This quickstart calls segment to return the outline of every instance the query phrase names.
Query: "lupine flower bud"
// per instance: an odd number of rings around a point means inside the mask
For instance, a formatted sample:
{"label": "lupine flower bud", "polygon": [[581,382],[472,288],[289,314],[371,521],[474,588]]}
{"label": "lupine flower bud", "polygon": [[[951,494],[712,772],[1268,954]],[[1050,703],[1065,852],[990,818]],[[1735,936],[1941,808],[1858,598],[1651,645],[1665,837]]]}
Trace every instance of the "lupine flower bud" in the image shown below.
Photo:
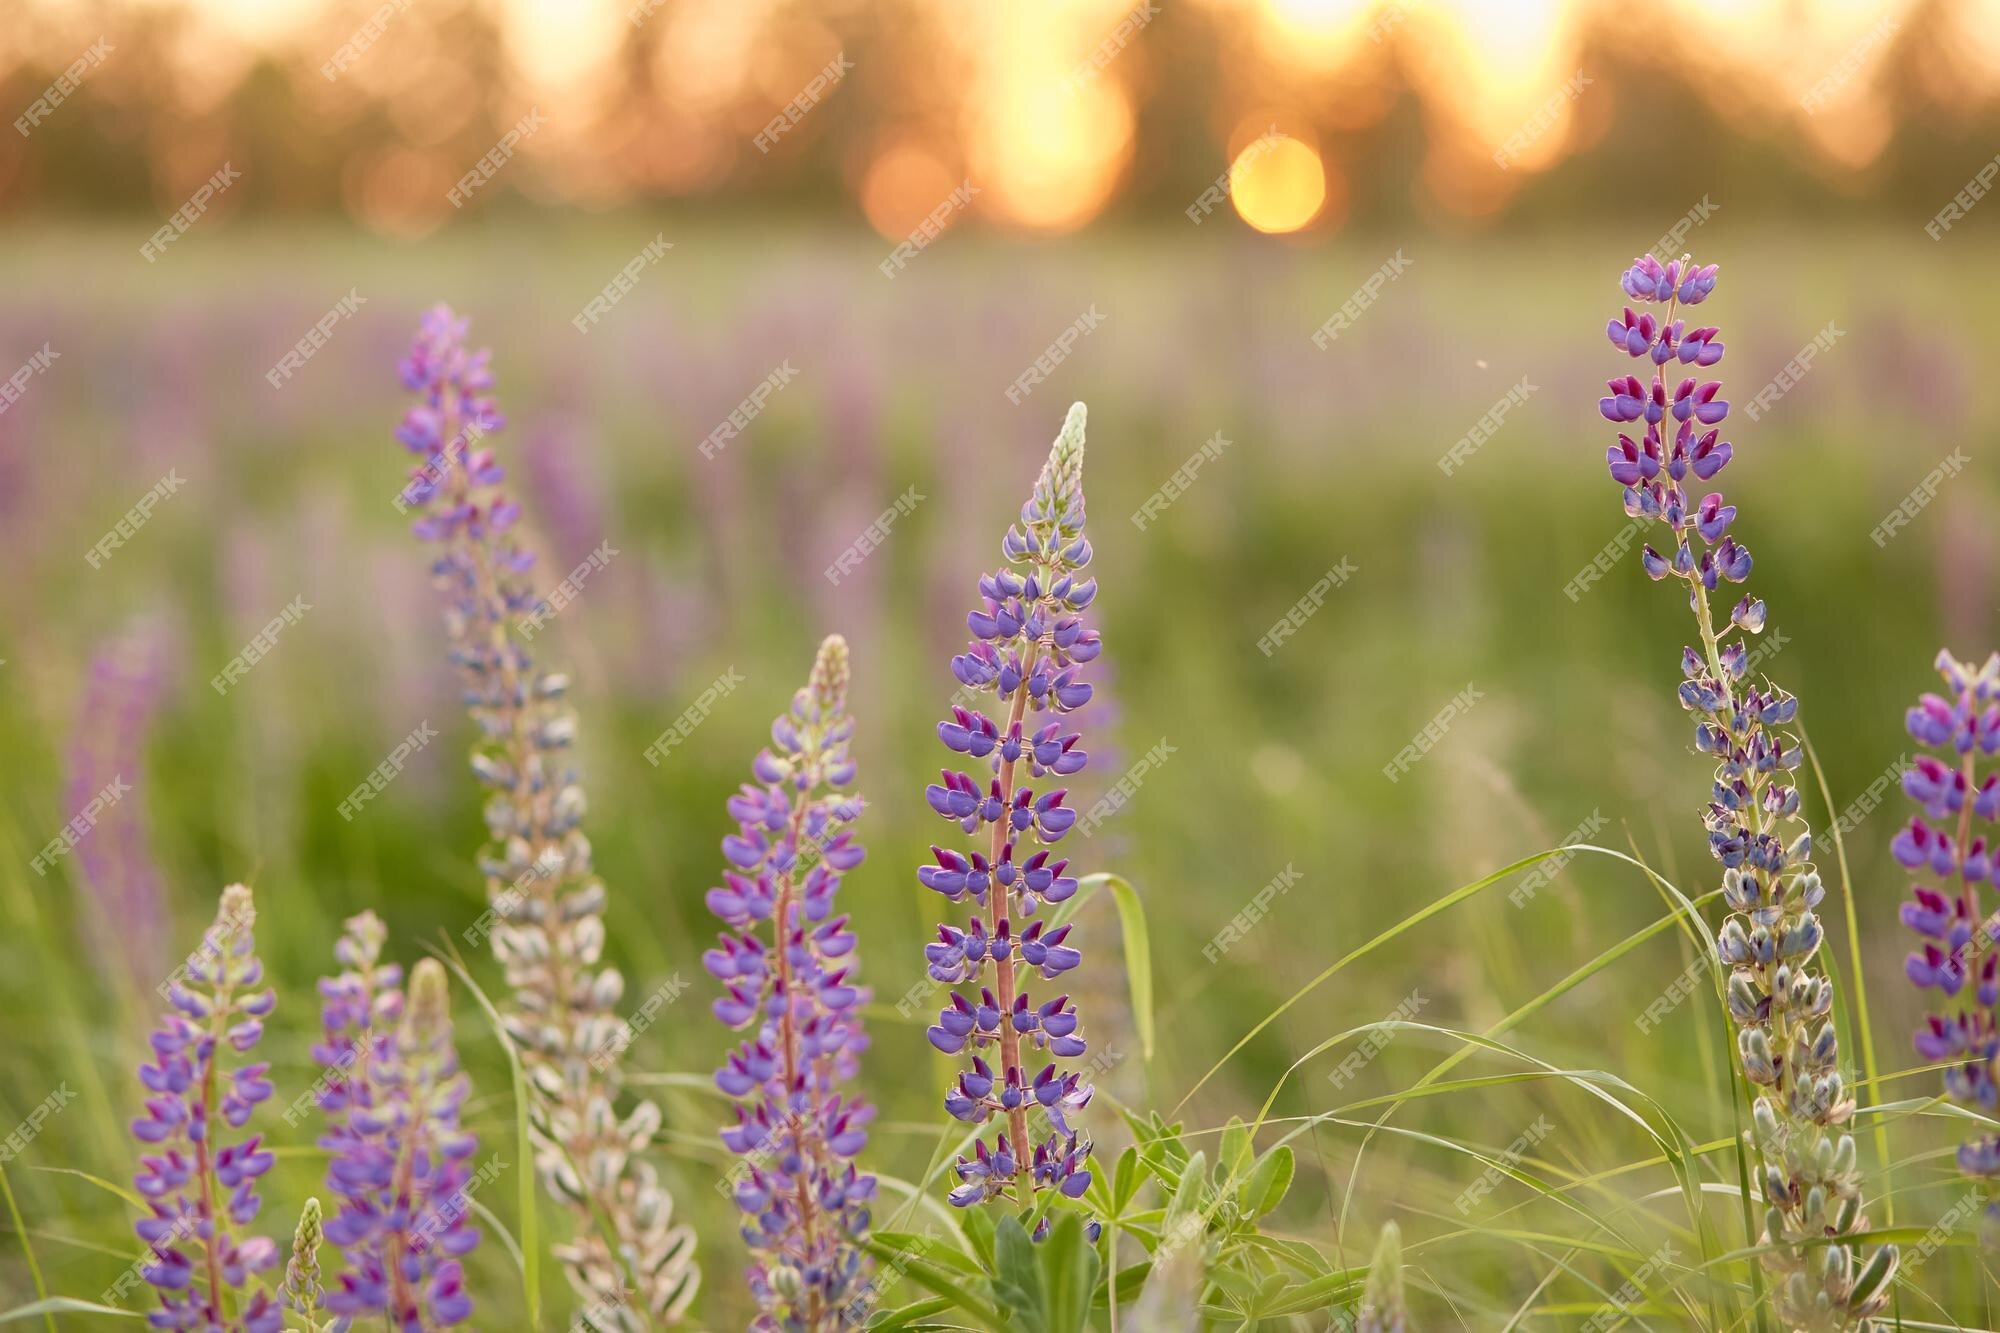
{"label": "lupine flower bud", "polygon": [[[1044,913],[1076,892],[1076,877],[1050,850],[1076,822],[1063,788],[1036,791],[1021,781],[1068,777],[1088,762],[1075,734],[1064,735],[1063,716],[1087,703],[1093,690],[1078,675],[1102,646],[1080,613],[1094,601],[1098,585],[1080,573],[1091,560],[1082,484],[1085,407],[1073,405],[1028,500],[1001,542],[1007,566],[980,579],[981,605],[967,616],[973,640],[950,664],[964,695],[992,694],[991,713],[959,704],[939,727],[939,738],[953,752],[979,761],[986,778],[947,768],[925,794],[932,809],[976,844],[967,851],[933,847],[934,864],[919,869],[920,884],[974,910],[965,929],[945,924],[926,953],[930,977],[957,987],[927,1035],[936,1050],[969,1054],[969,1064],[943,1099],[948,1114],[973,1126],[1000,1119],[1002,1130],[956,1162],[960,1184],[948,1197],[958,1207],[1006,1196],[1022,1203],[1046,1188],[1075,1199],[1090,1185],[1090,1143],[1071,1119],[1092,1097],[1082,1074],[1060,1063],[1084,1054],[1085,1045],[1066,997],[1038,1004],[1022,983],[1030,972],[1051,980],[1081,963],[1066,926],[1050,929]],[[1044,1138],[1030,1131],[1031,1115],[1048,1127]]]}
{"label": "lupine flower bud", "polygon": [[276,1266],[279,1249],[269,1237],[241,1234],[253,1223],[261,1203],[255,1186],[276,1160],[257,1134],[231,1140],[272,1092],[267,1063],[242,1063],[258,1042],[275,1001],[254,951],[255,909],[250,889],[239,884],[224,889],[217,916],[197,949],[162,990],[170,1008],[151,1038],[152,1058],[138,1069],[146,1092],[145,1114],[130,1124],[135,1138],[154,1151],[142,1156],[134,1188],[146,1200],[147,1215],[134,1228],[151,1252],[141,1276],[159,1291],[163,1309],[148,1318],[155,1328],[218,1329],[224,1333],[281,1333],[284,1310],[261,1287],[239,1297],[251,1275]]}
{"label": "lupine flower bud", "polygon": [[295,1232],[292,1255],[286,1269],[284,1306],[300,1316],[306,1333],[320,1333],[318,1314],[324,1294],[320,1281],[318,1251],[323,1238],[321,1205],[316,1197],[308,1197]]}
{"label": "lupine flower bud", "polygon": [[506,424],[493,398],[489,354],[465,348],[466,322],[441,305],[429,312],[399,373],[417,397],[395,435],[420,460],[399,502],[418,511],[414,534],[437,545],[432,581],[445,596],[450,655],[481,738],[472,760],[473,773],[490,792],[484,811],[490,840],[480,858],[491,908],[476,932],[489,935],[514,997],[502,1015],[535,1096],[536,1170],[546,1190],[573,1214],[574,1237],[555,1251],[578,1298],[626,1332],[680,1319],[699,1287],[692,1231],[673,1224],[673,1203],[646,1154],[662,1121],[656,1106],[642,1099],[620,1117],[624,1029],[615,1012],[624,979],[602,961],[605,893],[580,824],[585,802],[571,755],[576,723],[565,702],[567,677],[538,669],[525,651],[527,622],[539,625],[543,602],[525,582],[535,560],[514,536],[522,507],[500,490],[506,475],[487,439]]}
{"label": "lupine flower bud", "polygon": [[865,1040],[859,1014],[868,992],[854,984],[855,938],[832,906],[843,875],[864,858],[851,830],[864,802],[849,790],[857,769],[848,750],[854,727],[845,709],[849,670],[846,642],[836,634],[823,641],[807,684],[772,726],[773,743],[752,764],[759,783],[745,783],[727,805],[740,831],[724,841],[724,885],[708,892],[708,907],[729,926],[703,963],[727,988],[713,1011],[730,1028],[750,1030],[716,1074],[717,1086],[737,1101],[736,1123],[721,1134],[725,1145],[740,1158],[727,1183],[746,1217],[741,1233],[757,1257],[747,1277],[760,1312],[750,1327],[761,1333],[827,1333],[861,1326],[870,1310],[867,1266],[857,1243],[867,1230],[876,1181],[852,1163],[865,1145],[873,1108],[838,1089],[855,1074]]}
{"label": "lupine flower bud", "polygon": [[1405,1333],[1408,1323],[1402,1272],[1400,1234],[1397,1224],[1392,1221],[1384,1224],[1369,1271],[1355,1326],[1355,1333]]}
{"label": "lupine flower bud", "polygon": [[[1665,304],[1663,317],[1627,311],[1606,330],[1620,351],[1651,362],[1645,384],[1632,375],[1613,382],[1599,412],[1614,423],[1645,421],[1642,439],[1622,433],[1605,458],[1628,515],[1661,523],[1671,561],[1646,544],[1640,562],[1648,578],[1684,581],[1702,643],[1684,652],[1680,703],[1694,717],[1696,749],[1718,760],[1705,820],[1711,853],[1723,867],[1722,894],[1731,913],[1717,934],[1717,956],[1730,973],[1724,1002],[1739,1030],[1738,1051],[1745,1078],[1758,1089],[1749,1138],[1761,1157],[1771,1295],[1786,1328],[1856,1329],[1887,1304],[1887,1278],[1897,1262],[1894,1247],[1883,1247],[1860,1268],[1871,1280],[1864,1290],[1845,1248],[1833,1262],[1805,1243],[1863,1230],[1858,1165],[1846,1126],[1855,1107],[1839,1074],[1830,979],[1814,970],[1825,931],[1815,912],[1825,892],[1810,863],[1813,847],[1793,780],[1803,747],[1778,730],[1796,718],[1797,700],[1774,685],[1751,683],[1748,638],[1761,632],[1767,618],[1763,602],[1744,594],[1723,618],[1708,597],[1724,583],[1744,582],[1753,568],[1750,554],[1731,533],[1738,511],[1716,492],[1694,500],[1682,485],[1689,473],[1706,483],[1730,461],[1734,448],[1715,429],[1729,413],[1719,382],[1683,378],[1669,391],[1665,367],[1673,362],[1705,368],[1720,362],[1724,349],[1713,326],[1686,331],[1676,309],[1706,300],[1716,285],[1717,267],[1641,257],[1624,274],[1621,287],[1635,301]],[[1906,862],[1936,863],[1942,835],[1919,823],[1897,853]]]}
{"label": "lupine flower bud", "polygon": [[[1919,754],[1903,775],[1903,790],[1921,810],[1891,844],[1898,861],[1914,872],[1935,877],[1937,884],[1912,883],[1912,900],[1902,905],[1901,921],[1919,936],[1920,947],[1906,958],[1905,974],[1920,989],[1937,991],[1936,1007],[1915,1034],[1916,1050],[1925,1061],[1950,1062],[1942,1078],[1947,1095],[1988,1116],[2000,1106],[1994,1063],[2000,1049],[2000,952],[1995,949],[2000,917],[1985,913],[1977,886],[1994,875],[1986,834],[1974,836],[1975,820],[1990,825],[2000,814],[2000,773],[1980,771],[2000,749],[2000,654],[1993,654],[1977,669],[1941,650],[1934,663],[1944,680],[1947,694],[1926,694],[1905,715],[1911,738],[1942,755]],[[1987,1192],[1987,1222],[1982,1234],[1992,1243],[2000,1222],[2000,1135],[1986,1135],[1962,1145],[1958,1159],[1962,1170],[1982,1181]]]}

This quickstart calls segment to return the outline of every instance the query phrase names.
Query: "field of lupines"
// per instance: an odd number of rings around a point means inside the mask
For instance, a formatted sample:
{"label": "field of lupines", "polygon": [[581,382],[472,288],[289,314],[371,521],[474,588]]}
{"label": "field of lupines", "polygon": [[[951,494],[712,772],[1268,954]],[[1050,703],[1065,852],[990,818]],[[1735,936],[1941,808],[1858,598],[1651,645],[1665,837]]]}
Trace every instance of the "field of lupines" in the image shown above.
{"label": "field of lupines", "polygon": [[1050,251],[1018,282],[1013,253],[972,243],[884,283],[867,245],[702,235],[597,320],[576,312],[650,236],[494,233],[439,264],[335,239],[232,242],[136,293],[92,276],[95,237],[42,238],[0,261],[12,293],[0,349],[35,368],[0,412],[7,826],[4,1308],[54,1327],[401,1328],[1988,1328],[1996,990],[1982,829],[2000,810],[1990,477],[1979,452],[1990,316],[1955,298],[1993,275],[1989,253],[1918,265],[1896,239],[1717,234],[1695,269],[1631,258],[1633,237],[1408,247],[1408,273],[1358,299],[1392,245],[1239,257],[1164,286],[1170,242]]}

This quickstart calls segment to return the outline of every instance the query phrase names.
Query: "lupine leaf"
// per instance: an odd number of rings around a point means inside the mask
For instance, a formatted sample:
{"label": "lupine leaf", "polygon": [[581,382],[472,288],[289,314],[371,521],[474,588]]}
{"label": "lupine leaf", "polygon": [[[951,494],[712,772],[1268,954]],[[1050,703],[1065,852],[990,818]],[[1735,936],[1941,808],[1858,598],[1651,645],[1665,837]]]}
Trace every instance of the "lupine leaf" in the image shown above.
{"label": "lupine leaf", "polygon": [[1045,1320],[1045,1300],[1041,1270],[1037,1260],[1034,1243],[1019,1221],[1010,1216],[1000,1219],[995,1232],[995,1260],[992,1282],[996,1298],[1006,1313],[1008,1324],[1024,1333],[1052,1333]]}
{"label": "lupine leaf", "polygon": [[1082,1218],[1075,1212],[1065,1211],[1057,1218],[1039,1247],[1045,1300],[1045,1324],[1049,1333],[1080,1333],[1086,1326],[1100,1264],[1095,1248],[1086,1240]]}
{"label": "lupine leaf", "polygon": [[930,1263],[922,1259],[914,1259],[871,1236],[862,1239],[859,1244],[880,1262],[899,1265],[910,1280],[949,1300],[956,1306],[986,1321],[989,1327],[1000,1327],[1003,1322],[1002,1316],[991,1306]]}
{"label": "lupine leaf", "polygon": [[1111,1193],[1114,1207],[1114,1215],[1122,1217],[1138,1190],[1140,1181],[1138,1153],[1135,1148],[1128,1146],[1121,1153],[1114,1169]]}
{"label": "lupine leaf", "polygon": [[870,1330],[878,1330],[884,1333],[894,1330],[901,1330],[922,1326],[921,1321],[954,1308],[954,1301],[944,1297],[932,1297],[895,1310],[879,1313],[865,1326]]}
{"label": "lupine leaf", "polygon": [[1295,1170],[1294,1154],[1289,1146],[1280,1145],[1264,1155],[1240,1190],[1243,1209],[1254,1217],[1269,1213],[1280,1203],[1289,1189]]}

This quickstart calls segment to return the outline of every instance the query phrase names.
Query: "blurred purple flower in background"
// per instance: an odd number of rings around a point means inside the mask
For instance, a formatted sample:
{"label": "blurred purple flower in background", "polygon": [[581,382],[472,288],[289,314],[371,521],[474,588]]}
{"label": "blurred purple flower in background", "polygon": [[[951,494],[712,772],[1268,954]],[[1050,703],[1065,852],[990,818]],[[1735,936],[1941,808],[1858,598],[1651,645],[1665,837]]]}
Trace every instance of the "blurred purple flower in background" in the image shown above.
{"label": "blurred purple flower in background", "polygon": [[74,819],[106,787],[119,781],[138,790],[103,808],[91,833],[77,843],[77,860],[92,910],[79,913],[105,972],[137,994],[165,972],[165,941],[169,938],[164,883],[153,855],[145,789],[146,751],[170,674],[173,638],[162,620],[140,619],[92,653],[67,750],[65,814]]}

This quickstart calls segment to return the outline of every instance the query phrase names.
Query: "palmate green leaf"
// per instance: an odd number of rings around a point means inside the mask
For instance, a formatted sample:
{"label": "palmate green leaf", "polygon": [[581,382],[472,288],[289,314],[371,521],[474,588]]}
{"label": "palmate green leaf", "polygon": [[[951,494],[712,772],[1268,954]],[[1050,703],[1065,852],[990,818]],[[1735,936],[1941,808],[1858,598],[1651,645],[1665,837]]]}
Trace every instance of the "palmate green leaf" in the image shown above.
{"label": "palmate green leaf", "polygon": [[992,1282],[997,1303],[1007,1314],[1007,1325],[1024,1333],[1055,1333],[1046,1322],[1043,1277],[1032,1240],[1019,1221],[1010,1216],[1002,1218],[996,1226],[995,1241],[996,1254]]}
{"label": "palmate green leaf", "polygon": [[1086,1327],[1101,1263],[1094,1247],[1086,1238],[1083,1220],[1075,1211],[1063,1211],[1039,1246],[1045,1304],[1045,1325],[1050,1333],[1082,1333]]}
{"label": "palmate green leaf", "polygon": [[1232,1116],[1225,1127],[1218,1152],[1217,1167],[1220,1178],[1218,1183],[1226,1188],[1238,1180],[1248,1171],[1254,1160],[1254,1152],[1249,1129],[1239,1117]]}
{"label": "palmate green leaf", "polygon": [[1275,1209],[1289,1190],[1295,1171],[1295,1160],[1291,1147],[1281,1144],[1265,1154],[1259,1161],[1239,1191],[1239,1201],[1243,1211],[1253,1217],[1261,1216]]}
{"label": "palmate green leaf", "polygon": [[986,1271],[975,1258],[930,1235],[896,1231],[874,1231],[871,1236],[895,1256],[891,1261],[891,1267],[900,1268],[912,1260],[920,1260],[941,1268],[949,1268],[967,1277],[982,1278]]}
{"label": "palmate green leaf", "polygon": [[1121,1152],[1113,1171],[1111,1191],[1114,1216],[1123,1217],[1126,1210],[1136,1196],[1141,1182],[1139,1155],[1134,1147],[1129,1146]]}
{"label": "palmate green leaf", "polygon": [[967,1209],[963,1224],[963,1233],[972,1253],[983,1266],[982,1271],[991,1271],[996,1261],[996,1228],[991,1212],[982,1208]]}
{"label": "palmate green leaf", "polygon": [[1291,1285],[1281,1299],[1266,1307],[1265,1314],[1272,1317],[1313,1313],[1348,1303],[1359,1296],[1367,1276],[1366,1268],[1337,1271],[1304,1283]]}
{"label": "palmate green leaf", "polygon": [[860,1241],[861,1246],[881,1264],[897,1266],[909,1280],[948,1300],[950,1304],[985,1322],[984,1327],[999,1328],[1005,1324],[1001,1315],[969,1287],[924,1258],[912,1258],[904,1252],[883,1244],[877,1237],[867,1236]]}
{"label": "palmate green leaf", "polygon": [[930,1326],[924,1321],[954,1308],[954,1302],[945,1297],[930,1297],[899,1309],[877,1313],[865,1327],[883,1333]]}

